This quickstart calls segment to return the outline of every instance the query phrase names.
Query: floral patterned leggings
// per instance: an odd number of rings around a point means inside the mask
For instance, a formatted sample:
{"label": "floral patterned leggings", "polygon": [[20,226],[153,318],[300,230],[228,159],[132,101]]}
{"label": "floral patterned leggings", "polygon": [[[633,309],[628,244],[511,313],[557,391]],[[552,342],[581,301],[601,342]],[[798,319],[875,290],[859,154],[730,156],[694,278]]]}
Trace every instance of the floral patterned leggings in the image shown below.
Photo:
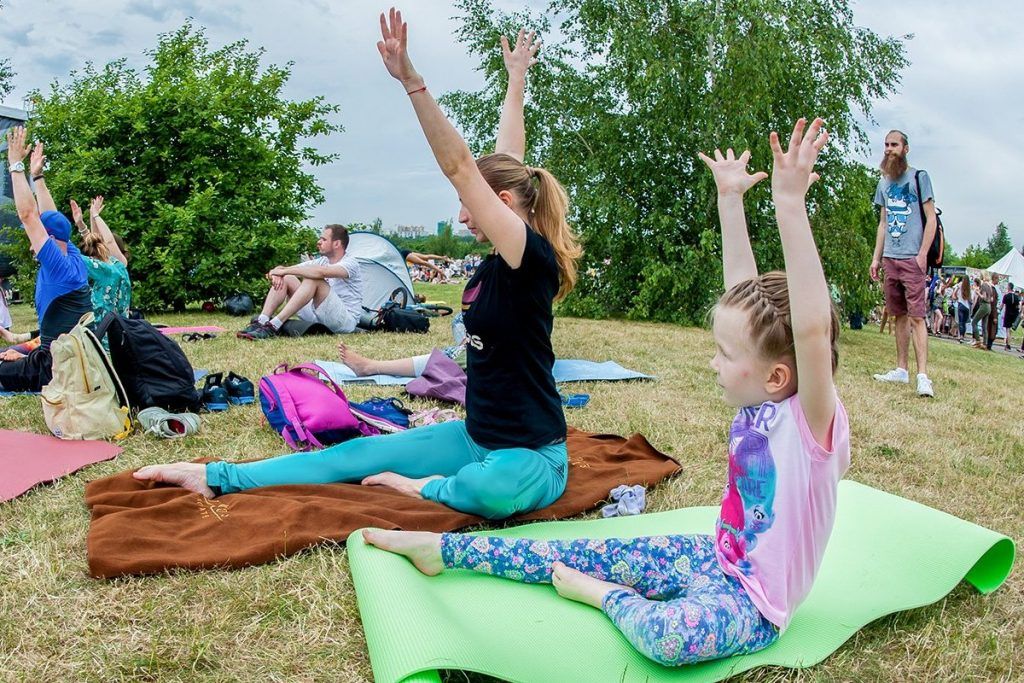
{"label": "floral patterned leggings", "polygon": [[629,587],[609,592],[603,599],[602,609],[638,652],[663,665],[680,665],[754,652],[768,646],[778,638],[778,629],[760,614],[737,579],[724,574],[716,558],[713,538],[705,535],[680,535],[614,539],[539,540],[468,535],[443,533],[440,549],[445,568],[466,569],[527,583],[551,583],[551,563],[559,561],[590,576]]}

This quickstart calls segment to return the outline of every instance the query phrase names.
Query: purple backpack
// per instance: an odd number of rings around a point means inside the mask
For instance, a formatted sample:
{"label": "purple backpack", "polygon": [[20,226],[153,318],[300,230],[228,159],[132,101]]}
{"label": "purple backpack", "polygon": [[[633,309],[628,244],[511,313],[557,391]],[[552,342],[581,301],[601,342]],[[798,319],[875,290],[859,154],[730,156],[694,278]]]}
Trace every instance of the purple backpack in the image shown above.
{"label": "purple backpack", "polygon": [[278,366],[273,373],[265,376],[259,382],[260,403],[270,426],[278,432],[291,449],[305,451],[320,448],[358,436],[380,434],[378,430],[357,419],[352,413],[344,393],[323,368],[313,363],[305,363],[289,368],[286,363]]}

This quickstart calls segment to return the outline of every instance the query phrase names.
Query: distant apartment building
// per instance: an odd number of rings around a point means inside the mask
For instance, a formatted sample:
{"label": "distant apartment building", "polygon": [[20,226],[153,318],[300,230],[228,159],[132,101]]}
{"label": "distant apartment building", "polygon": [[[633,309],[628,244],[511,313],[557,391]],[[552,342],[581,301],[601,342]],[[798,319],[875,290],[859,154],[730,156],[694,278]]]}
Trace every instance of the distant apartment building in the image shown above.
{"label": "distant apartment building", "polygon": [[0,175],[0,203],[13,201],[13,194],[7,164],[7,153],[6,132],[9,128],[20,125],[24,125],[28,117],[27,112],[14,108],[0,105],[0,165],[3,171]]}
{"label": "distant apartment building", "polygon": [[403,238],[416,238],[428,236],[427,227],[420,225],[398,225],[391,234]]}

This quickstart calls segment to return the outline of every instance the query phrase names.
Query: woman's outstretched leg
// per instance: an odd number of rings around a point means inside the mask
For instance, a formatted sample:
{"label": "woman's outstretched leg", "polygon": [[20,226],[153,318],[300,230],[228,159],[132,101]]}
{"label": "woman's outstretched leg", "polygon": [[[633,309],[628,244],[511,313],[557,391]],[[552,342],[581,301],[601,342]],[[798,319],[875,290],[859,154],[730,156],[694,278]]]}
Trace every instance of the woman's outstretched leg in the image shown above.
{"label": "woman's outstretched leg", "polygon": [[339,483],[359,483],[373,475],[390,472],[406,477],[418,478],[453,475],[466,465],[478,460],[477,447],[469,438],[463,422],[447,422],[389,435],[353,439],[320,451],[288,454],[255,462],[238,464],[219,461],[206,464],[180,463],[143,467],[134,474],[135,478],[176,484],[207,496],[214,492],[229,493],[264,486],[292,484]]}
{"label": "woman's outstretched leg", "polygon": [[358,376],[366,376],[378,374],[406,377],[417,376],[423,372],[420,367],[420,373],[416,373],[416,362],[419,357],[411,357],[389,360],[375,360],[362,355],[343,342],[339,342],[338,349],[340,361],[347,366]]}

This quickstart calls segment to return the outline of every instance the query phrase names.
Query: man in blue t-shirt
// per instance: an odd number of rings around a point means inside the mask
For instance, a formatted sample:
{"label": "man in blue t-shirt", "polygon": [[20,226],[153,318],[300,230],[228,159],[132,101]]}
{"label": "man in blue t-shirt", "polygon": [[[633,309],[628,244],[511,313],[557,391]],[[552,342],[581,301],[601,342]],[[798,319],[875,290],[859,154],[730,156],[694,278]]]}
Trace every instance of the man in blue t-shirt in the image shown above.
{"label": "man in blue t-shirt", "polygon": [[57,210],[46,186],[43,172],[45,160],[42,143],[36,143],[29,166],[38,194],[34,196],[27,180],[24,160],[28,153],[24,128],[11,128],[7,135],[9,168],[17,211],[36,258],[40,265],[36,283],[35,298],[41,342],[27,357],[14,361],[0,361],[0,391],[38,391],[51,380],[50,344],[58,336],[69,331],[83,315],[91,311],[91,301],[86,268],[79,251],[70,241],[72,229],[70,221]]}
{"label": "man in blue t-shirt", "polygon": [[931,397],[934,393],[932,383],[927,374],[927,329],[925,319],[928,313],[927,286],[927,255],[936,230],[937,218],[931,181],[927,173],[910,167],[907,160],[909,149],[907,136],[899,130],[891,130],[885,138],[885,151],[881,164],[882,176],[876,189],[874,204],[880,207],[880,217],[870,275],[873,280],[878,280],[880,269],[884,272],[884,292],[886,309],[894,318],[897,349],[897,368],[874,376],[877,381],[909,383],[908,361],[909,345],[913,338],[917,367],[917,390],[919,395]]}

